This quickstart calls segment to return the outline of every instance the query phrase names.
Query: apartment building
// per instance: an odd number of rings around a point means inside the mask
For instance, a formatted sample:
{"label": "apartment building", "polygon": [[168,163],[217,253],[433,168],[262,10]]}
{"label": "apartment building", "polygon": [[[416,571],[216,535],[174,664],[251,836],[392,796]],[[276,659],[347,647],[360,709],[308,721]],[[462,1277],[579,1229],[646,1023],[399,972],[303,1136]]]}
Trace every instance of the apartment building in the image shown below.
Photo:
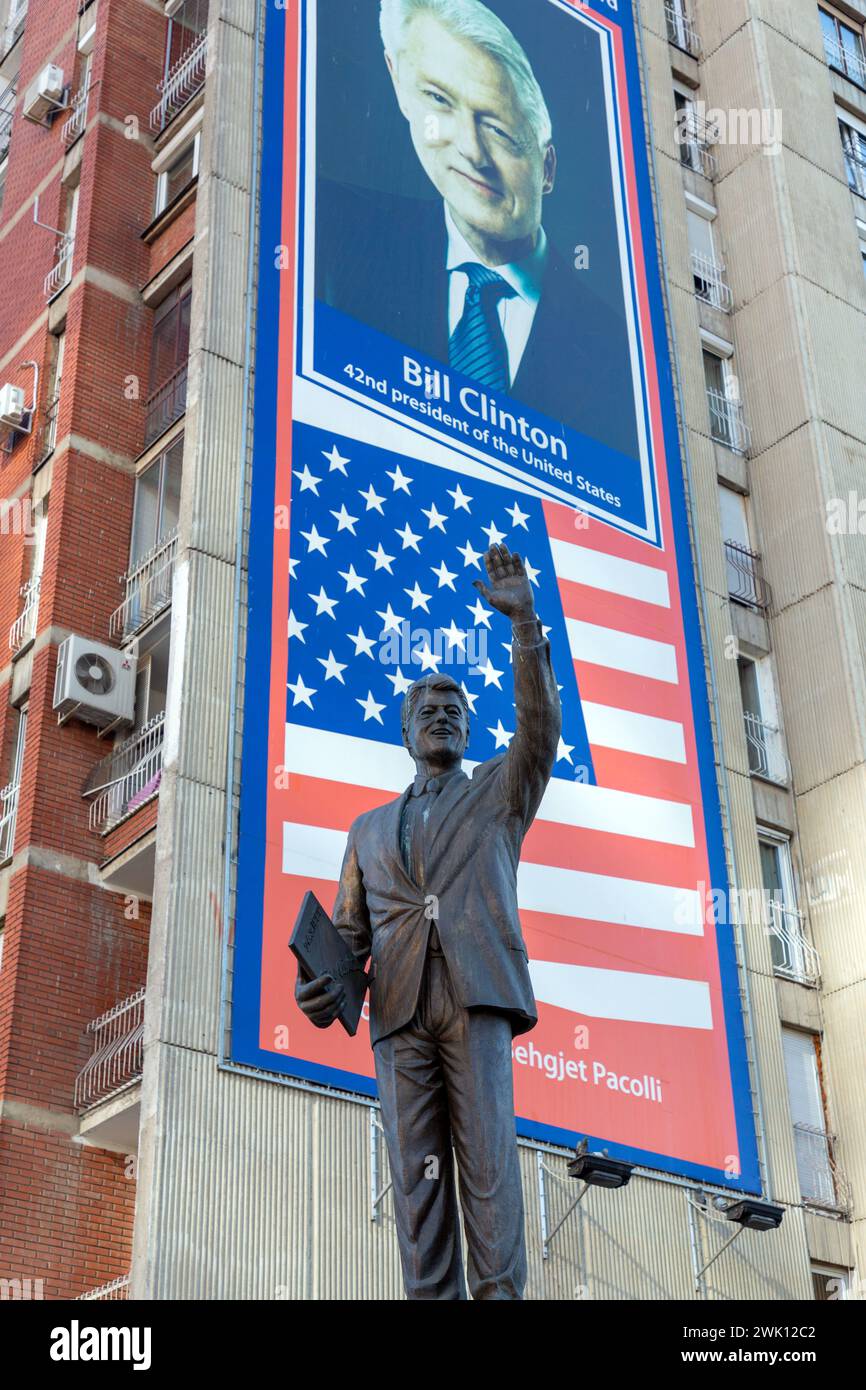
{"label": "apartment building", "polygon": [[[46,1298],[399,1298],[399,1270],[376,1105],[309,1083],[291,1084],[229,1063],[236,837],[247,560],[251,312],[256,244],[263,7],[246,0],[0,0],[0,415],[2,419],[0,597],[0,786],[0,1277],[43,1280]],[[860,508],[866,425],[859,380],[866,335],[866,7],[801,0],[642,0],[638,15],[655,198],[702,616],[752,1093],[764,1198],[785,1210],[778,1230],[745,1232],[732,1249],[714,1189],[640,1170],[618,1199],[592,1189],[574,1213],[563,1151],[523,1142],[531,1298],[836,1298],[862,1296],[866,1188],[864,854],[866,803],[866,507]]]}

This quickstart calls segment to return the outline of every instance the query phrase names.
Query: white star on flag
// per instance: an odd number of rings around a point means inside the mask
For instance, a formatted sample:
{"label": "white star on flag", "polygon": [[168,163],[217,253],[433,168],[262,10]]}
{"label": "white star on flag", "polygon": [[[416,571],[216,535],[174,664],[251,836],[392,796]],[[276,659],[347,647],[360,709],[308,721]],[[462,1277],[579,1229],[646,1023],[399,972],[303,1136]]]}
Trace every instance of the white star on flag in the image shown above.
{"label": "white star on flag", "polygon": [[318,551],[325,556],[327,555],[326,547],[329,543],[331,538],[322,537],[318,532],[314,524],[309,532],[301,532],[302,537],[308,542],[308,555]]}
{"label": "white star on flag", "polygon": [[322,585],[318,594],[319,595],[309,594],[310,599],[316,604],[316,616],[321,616],[324,612],[336,622],[336,618],[333,610],[339,600],[329,598]]}
{"label": "white star on flag", "polygon": [[377,611],[377,616],[383,621],[383,633],[392,630],[399,633],[404,620],[403,617],[395,614],[389,601],[386,612]]}
{"label": "white star on flag", "polygon": [[497,750],[503,747],[508,747],[513,736],[513,731],[505,731],[500,718],[496,728],[488,728],[488,732],[494,736],[496,741],[495,746]]}
{"label": "white star on flag", "polygon": [[413,657],[421,663],[422,673],[428,670],[432,670],[438,674],[438,668],[443,657],[437,657],[431,650],[428,642],[425,641],[423,647],[417,649],[412,653]]}
{"label": "white star on flag", "polygon": [[394,695],[399,696],[403,695],[410,689],[413,682],[403,674],[399,665],[395,675],[386,674],[386,679],[392,683],[394,687]]}
{"label": "white star on flag", "polygon": [[475,705],[479,697],[479,693],[470,693],[465,683],[461,681],[461,688],[467,701],[470,714],[476,714]]}
{"label": "white star on flag", "polygon": [[413,479],[403,474],[399,464],[395,470],[387,472],[387,476],[393,480],[393,491],[401,490],[405,491],[407,495],[411,495],[409,485],[412,483]]}
{"label": "white star on flag", "polygon": [[310,625],[307,623],[303,623],[298,620],[290,608],[288,623],[288,638],[297,637],[301,643],[305,643],[305,639],[302,632]]}
{"label": "white star on flag", "polygon": [[464,557],[464,568],[471,565],[480,570],[481,568],[480,562],[483,552],[474,550],[468,539],[464,547],[456,547],[457,551]]}
{"label": "white star on flag", "polygon": [[468,504],[472,501],[472,497],[464,493],[459,483],[454,490],[448,490],[448,495],[454,499],[454,510],[462,509],[471,514],[471,510]]}
{"label": "white star on flag", "polygon": [[490,630],[490,621],[492,614],[492,610],[485,609],[482,604],[480,599],[477,599],[474,605],[466,605],[466,607],[473,616],[475,627],[483,623],[486,628]]}
{"label": "white star on flag", "polygon": [[359,625],[357,634],[348,634],[349,639],[355,644],[355,656],[363,654],[375,660],[373,652],[374,639],[367,638],[364,633],[363,628]]}
{"label": "white star on flag", "polygon": [[429,600],[431,595],[427,594],[420,590],[417,579],[413,589],[406,588],[404,591],[411,598],[413,611],[420,606],[425,612],[429,613]]}
{"label": "white star on flag", "polygon": [[515,501],[514,506],[510,509],[506,508],[506,513],[510,515],[512,519],[512,526],[519,527],[528,530],[527,522],[529,518],[529,513],[522,512]]}
{"label": "white star on flag", "polygon": [[438,568],[431,565],[431,572],[438,577],[438,587],[441,588],[446,586],[456,593],[454,582],[457,577],[456,572],[451,572],[447,569],[443,560]]}
{"label": "white star on flag", "polygon": [[366,578],[358,575],[354,569],[354,565],[350,564],[348,571],[339,571],[340,577],[344,579],[346,583],[346,593],[357,592],[364,596],[364,586],[367,582]]}
{"label": "white star on flag", "polygon": [[376,550],[368,550],[367,552],[375,562],[375,567],[376,571],[383,568],[386,569],[389,574],[393,574],[392,565],[395,557],[386,553],[380,541]]}
{"label": "white star on flag", "polygon": [[297,470],[293,470],[294,476],[300,480],[300,492],[311,490],[318,496],[318,484],[323,480],[319,477],[314,477],[306,463],[302,471]]}
{"label": "white star on flag", "polygon": [[293,703],[296,707],[299,704],[306,704],[312,711],[313,707],[311,697],[317,693],[315,688],[306,687],[300,675],[294,684],[288,682],[287,687],[293,694]]}
{"label": "white star on flag", "polygon": [[477,664],[473,669],[472,674],[483,675],[484,679],[485,689],[488,685],[493,684],[500,690],[502,689],[500,682],[505,670],[499,670],[493,666],[489,656],[486,662]]}
{"label": "white star on flag", "polygon": [[439,528],[444,534],[446,516],[438,511],[434,503],[429,509],[422,508],[422,514],[426,516],[429,524],[428,529]]}
{"label": "white star on flag", "polygon": [[373,718],[382,725],[381,711],[385,708],[385,704],[380,704],[376,702],[371,692],[368,689],[368,694],[365,700],[357,699],[356,701],[364,710],[364,723]]}
{"label": "white star on flag", "polygon": [[500,532],[496,527],[492,520],[489,526],[480,528],[488,538],[489,545],[500,544],[505,538],[507,532]]}
{"label": "white star on flag", "polygon": [[329,650],[328,657],[324,658],[318,657],[317,660],[324,668],[326,681],[333,678],[338,680],[341,684],[345,685],[345,681],[343,677],[342,673],[346,668],[346,664],[337,661],[332,650]]}
{"label": "white star on flag", "polygon": [[340,471],[344,476],[347,476],[346,465],[350,460],[348,458],[341,456],[335,444],[330,452],[322,451],[323,456],[329,461],[330,467],[329,471],[332,472],[336,470]]}
{"label": "white star on flag", "polygon": [[337,520],[338,526],[338,532],[345,530],[349,530],[353,536],[356,535],[355,526],[358,518],[349,514],[344,503],[342,505],[339,512],[335,511],[331,511],[331,515]]}
{"label": "white star on flag", "polygon": [[396,534],[403,540],[403,549],[411,548],[420,554],[418,542],[421,538],[420,534],[416,534],[412,532],[407,521],[403,530],[395,529]]}
{"label": "white star on flag", "polygon": [[571,754],[574,750],[574,745],[567,745],[560,735],[558,743],[557,757],[557,761],[564,759],[572,765],[573,761]]}
{"label": "white star on flag", "polygon": [[366,492],[359,489],[359,495],[366,501],[366,511],[375,510],[384,516],[382,504],[385,498],[376,494],[371,483]]}

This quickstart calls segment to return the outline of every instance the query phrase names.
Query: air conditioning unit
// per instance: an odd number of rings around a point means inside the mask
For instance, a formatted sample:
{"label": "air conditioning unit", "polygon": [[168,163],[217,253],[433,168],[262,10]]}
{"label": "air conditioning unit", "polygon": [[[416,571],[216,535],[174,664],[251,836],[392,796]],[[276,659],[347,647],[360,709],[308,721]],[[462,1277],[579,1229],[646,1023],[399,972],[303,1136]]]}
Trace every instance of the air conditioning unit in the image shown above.
{"label": "air conditioning unit", "polygon": [[0,424],[13,429],[20,429],[24,425],[26,413],[25,404],[25,394],[22,388],[7,382],[0,389]]}
{"label": "air conditioning unit", "polygon": [[102,728],[115,724],[132,724],[134,717],[136,669],[136,658],[130,654],[78,635],[72,635],[61,643],[58,650],[53,706],[61,718],[73,717]]}
{"label": "air conditioning unit", "polygon": [[25,94],[22,111],[25,118],[39,124],[46,124],[49,117],[65,107],[64,69],[49,63],[40,72]]}

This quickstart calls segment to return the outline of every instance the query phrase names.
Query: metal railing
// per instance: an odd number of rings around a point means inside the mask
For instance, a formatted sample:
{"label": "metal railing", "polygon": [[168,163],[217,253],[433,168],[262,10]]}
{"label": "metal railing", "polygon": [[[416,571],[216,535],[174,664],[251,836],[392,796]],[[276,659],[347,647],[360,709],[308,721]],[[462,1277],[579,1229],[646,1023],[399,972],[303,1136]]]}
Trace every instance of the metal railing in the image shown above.
{"label": "metal railing", "polygon": [[142,1073],[145,988],[142,988],[89,1023],[86,1031],[93,1036],[93,1053],[76,1078],[74,1093],[75,1110],[83,1111],[130,1086],[140,1079]]}
{"label": "metal railing", "polygon": [[39,437],[38,457],[39,461],[46,459],[53,451],[56,444],[60,397],[57,395],[49,402],[45,409]]}
{"label": "metal railing", "polygon": [[701,41],[681,0],[667,0],[664,6],[668,38],[671,43],[696,58],[701,54]]}
{"label": "metal railing", "polygon": [[63,233],[58,242],[56,263],[44,280],[44,294],[47,299],[53,298],[68,282],[70,278],[75,239],[73,235]]}
{"label": "metal railing", "polygon": [[165,713],[162,711],[99,763],[89,775],[82,795],[96,795],[89,812],[89,826],[93,832],[105,834],[120,822],[158,794],[161,779]]}
{"label": "metal railing", "polygon": [[760,555],[734,541],[726,540],[724,546],[727,569],[728,591],[730,597],[743,605],[766,612],[770,605],[770,589],[763,577]]}
{"label": "metal railing", "polygon": [[171,603],[173,578],[178,545],[178,532],[176,528],[139,560],[121,579],[126,589],[126,600],[112,613],[109,623],[110,635],[115,639],[126,640],[146,625]]}
{"label": "metal railing", "polygon": [[733,306],[733,293],[724,278],[725,272],[724,265],[696,251],[691,251],[691,264],[695,285],[695,292],[698,298],[724,313],[730,313]]}
{"label": "metal railing", "polygon": [[686,110],[679,114],[675,131],[675,140],[679,144],[681,163],[710,180],[714,180],[718,171],[718,162],[710,147],[716,140],[716,129],[693,111]]}
{"label": "metal railing", "polygon": [[830,67],[841,72],[861,88],[866,88],[866,62],[862,53],[857,53],[849,50],[836,40],[825,34],[824,39],[824,48],[826,60]]}
{"label": "metal railing", "polygon": [[10,627],[9,636],[9,647],[13,654],[18,653],[24,646],[35,638],[38,613],[41,575],[29,580],[22,585],[19,592],[25,601],[21,614]]}
{"label": "metal railing", "polygon": [[749,760],[749,770],[751,774],[780,785],[788,785],[790,778],[790,771],[787,757],[785,753],[780,730],[775,726],[769,725],[750,712],[744,712],[744,720]]}
{"label": "metal railing", "polygon": [[815,1126],[795,1122],[793,1126],[796,1158],[802,1198],[805,1202],[839,1211],[850,1210],[850,1193],[849,1186],[837,1158],[836,1136]]}
{"label": "metal railing", "polygon": [[151,443],[186,412],[188,366],[185,362],[181,367],[146,400],[145,435],[145,447]]}
{"label": "metal railing", "polygon": [[22,34],[25,26],[28,4],[28,0],[24,0],[10,15],[4,33],[0,57],[5,57]]}
{"label": "metal railing", "polygon": [[4,862],[12,856],[14,845],[15,829],[18,805],[19,783],[15,782],[9,784],[0,790],[0,863]]}
{"label": "metal railing", "polygon": [[801,983],[817,986],[820,979],[820,961],[817,951],[806,936],[806,920],[804,914],[770,898],[768,905],[767,929],[774,938],[774,968],[776,972],[790,977]]}
{"label": "metal railing", "polygon": [[129,1300],[130,1275],[124,1275],[110,1282],[79,1295],[75,1301],[108,1301]]}
{"label": "metal railing", "polygon": [[735,453],[743,454],[747,453],[751,442],[751,437],[743,416],[743,411],[740,402],[729,398],[716,389],[707,387],[707,395],[710,417],[710,432],[713,439],[717,442],[725,445]]}
{"label": "metal railing", "polygon": [[14,83],[9,83],[0,94],[0,163],[5,158],[10,144],[16,98],[16,87]]}
{"label": "metal railing", "polygon": [[61,128],[61,139],[65,145],[70,146],[82,133],[86,124],[88,103],[91,85],[89,74],[83,86],[71,102],[71,113]]}
{"label": "metal railing", "polygon": [[843,150],[845,155],[847,178],[849,186],[862,197],[866,198],[866,158],[862,157],[854,147],[852,139],[843,138]]}
{"label": "metal railing", "polygon": [[150,128],[155,131],[162,131],[173,118],[204,84],[206,73],[207,45],[207,30],[201,33],[187,50],[180,55],[167,74],[157,85],[157,90],[161,93],[160,100],[150,113]]}

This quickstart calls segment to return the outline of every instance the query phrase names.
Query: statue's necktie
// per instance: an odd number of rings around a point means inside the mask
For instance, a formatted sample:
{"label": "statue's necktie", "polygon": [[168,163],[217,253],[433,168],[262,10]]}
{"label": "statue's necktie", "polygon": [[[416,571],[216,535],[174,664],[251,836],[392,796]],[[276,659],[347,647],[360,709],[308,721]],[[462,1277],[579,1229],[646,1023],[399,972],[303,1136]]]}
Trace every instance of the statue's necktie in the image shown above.
{"label": "statue's necktie", "polygon": [[517,292],[497,273],[477,263],[465,263],[455,268],[469,277],[463,313],[450,338],[449,345],[449,362],[455,370],[493,389],[507,390],[510,384],[507,346],[498,312],[498,301]]}

